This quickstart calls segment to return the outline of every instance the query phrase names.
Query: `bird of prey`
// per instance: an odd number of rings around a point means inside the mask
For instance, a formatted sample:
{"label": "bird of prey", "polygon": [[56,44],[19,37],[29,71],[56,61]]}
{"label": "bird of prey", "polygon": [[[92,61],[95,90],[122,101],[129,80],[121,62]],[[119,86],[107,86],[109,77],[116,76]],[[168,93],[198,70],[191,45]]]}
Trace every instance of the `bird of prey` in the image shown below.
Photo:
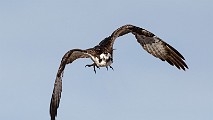
{"label": "bird of prey", "polygon": [[183,56],[174,48],[172,46],[165,42],[154,34],[145,29],[132,25],[129,24],[127,25],[122,26],[116,30],[108,37],[107,37],[103,40],[97,45],[95,47],[84,50],[80,49],[73,49],[67,52],[63,57],[60,64],[56,77],[50,105],[50,112],[51,120],[55,120],[55,118],[57,115],[57,110],[59,106],[61,96],[62,88],[62,80],[63,72],[65,68],[66,65],[71,63],[77,59],[80,58],[90,58],[93,62],[94,63],[85,66],[89,67],[93,67],[94,72],[96,73],[96,68],[102,67],[106,67],[108,70],[108,66],[109,67],[113,69],[111,65],[113,62],[113,45],[116,39],[117,38],[126,34],[131,33],[134,35],[137,41],[142,47],[142,48],[155,57],[158,58],[163,61],[167,61],[170,65],[177,67],[179,69],[185,70],[189,68],[188,67],[184,61],[185,60]]}

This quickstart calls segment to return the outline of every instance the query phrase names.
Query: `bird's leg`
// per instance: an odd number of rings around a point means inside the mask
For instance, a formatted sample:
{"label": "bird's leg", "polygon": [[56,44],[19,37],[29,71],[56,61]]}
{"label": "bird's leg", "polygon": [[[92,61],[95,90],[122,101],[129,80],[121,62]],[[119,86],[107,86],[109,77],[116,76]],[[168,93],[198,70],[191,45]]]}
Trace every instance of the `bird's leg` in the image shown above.
{"label": "bird's leg", "polygon": [[95,64],[93,67],[95,74],[96,74]]}
{"label": "bird's leg", "polygon": [[111,65],[110,68],[114,71],[113,67]]}
{"label": "bird's leg", "polygon": [[96,72],[95,66],[96,67],[100,69],[100,67],[98,67],[95,63],[92,64],[84,66],[87,67],[93,67],[95,74]]}
{"label": "bird's leg", "polygon": [[88,64],[84,66],[86,67],[90,67],[94,66],[94,62],[93,64]]}
{"label": "bird's leg", "polygon": [[[114,70],[112,66],[109,66],[112,70]],[[108,72],[108,67],[107,65],[106,68]]]}

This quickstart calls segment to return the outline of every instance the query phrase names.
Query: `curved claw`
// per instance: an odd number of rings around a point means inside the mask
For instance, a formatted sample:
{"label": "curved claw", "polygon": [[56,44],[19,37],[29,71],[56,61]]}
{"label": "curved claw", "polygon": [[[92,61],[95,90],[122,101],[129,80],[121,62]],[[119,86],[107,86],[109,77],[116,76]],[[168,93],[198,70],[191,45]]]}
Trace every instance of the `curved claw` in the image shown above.
{"label": "curved claw", "polygon": [[95,74],[96,74],[96,71],[95,66],[93,66]]}
{"label": "curved claw", "polygon": [[[113,67],[111,66],[109,66],[113,71],[114,71]],[[107,67],[106,65],[107,70],[108,72],[108,65]]]}
{"label": "curved claw", "polygon": [[114,71],[113,67],[111,65],[110,68]]}
{"label": "curved claw", "polygon": [[85,67],[91,67],[95,65],[92,64],[90,65],[85,65]]}
{"label": "curved claw", "polygon": [[94,62],[93,64],[87,65],[84,66],[87,67],[93,67],[95,73],[96,75],[96,71],[95,67],[99,68],[100,69],[100,67],[98,67]]}

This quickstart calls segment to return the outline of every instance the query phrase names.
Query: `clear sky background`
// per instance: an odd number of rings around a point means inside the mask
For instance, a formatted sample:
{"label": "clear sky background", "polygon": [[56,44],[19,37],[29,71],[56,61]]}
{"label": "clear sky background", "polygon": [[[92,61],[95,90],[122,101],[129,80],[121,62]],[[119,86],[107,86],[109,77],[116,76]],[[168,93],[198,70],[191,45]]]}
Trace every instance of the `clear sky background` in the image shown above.
{"label": "clear sky background", "polygon": [[125,24],[131,24],[142,27],[152,32],[174,47],[183,54],[189,67],[186,72],[179,70],[165,62],[155,58],[142,49],[131,34],[118,38],[114,45],[114,64],[113,62],[114,71],[103,68],[98,70],[96,75],[92,68],[84,68],[85,65],[93,62],[89,59],[81,59],[66,67],[63,79],[63,90],[57,120],[213,120],[213,50],[212,46],[213,42],[213,1],[209,0],[177,0],[173,1],[169,0],[131,0],[127,1],[123,0],[107,0],[103,1],[97,0],[84,1],[78,0],[9,0],[5,1],[0,1],[0,89],[0,120],[49,120],[49,105],[53,88],[56,73],[63,55],[70,49],[77,48],[85,49],[96,45],[103,39],[108,36],[117,28]]}

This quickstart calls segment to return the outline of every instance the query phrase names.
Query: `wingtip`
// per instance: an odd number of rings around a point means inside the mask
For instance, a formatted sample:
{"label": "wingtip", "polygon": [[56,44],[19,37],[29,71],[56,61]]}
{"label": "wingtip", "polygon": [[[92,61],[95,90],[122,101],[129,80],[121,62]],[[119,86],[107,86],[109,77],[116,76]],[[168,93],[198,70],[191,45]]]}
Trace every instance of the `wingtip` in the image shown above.
{"label": "wingtip", "polygon": [[184,56],[179,52],[177,51],[179,50],[177,50],[173,47],[167,43],[166,44],[167,48],[168,47],[173,51],[180,57],[184,60],[185,60]]}
{"label": "wingtip", "polygon": [[190,68],[186,65],[185,68],[187,68],[183,70],[185,71]]}
{"label": "wingtip", "polygon": [[[180,66],[180,70],[183,70],[185,71],[190,68],[185,64],[183,65],[185,66]],[[184,61],[184,63],[185,63],[185,62]]]}
{"label": "wingtip", "polygon": [[51,98],[50,108],[50,112],[49,110],[50,114],[51,120],[55,120],[55,118],[57,115],[57,109],[53,104],[52,100]]}

